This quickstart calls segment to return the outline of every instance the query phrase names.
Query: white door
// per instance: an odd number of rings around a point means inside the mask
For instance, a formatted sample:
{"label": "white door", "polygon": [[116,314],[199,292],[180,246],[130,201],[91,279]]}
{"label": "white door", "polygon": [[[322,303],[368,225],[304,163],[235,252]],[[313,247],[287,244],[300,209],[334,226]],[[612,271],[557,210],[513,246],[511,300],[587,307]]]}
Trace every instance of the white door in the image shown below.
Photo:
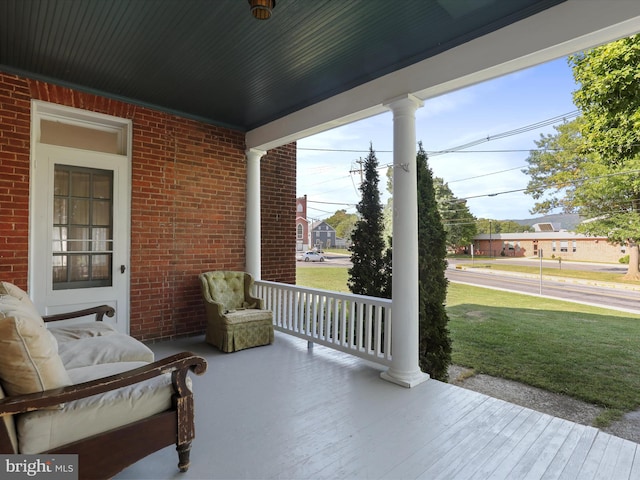
{"label": "white door", "polygon": [[56,145],[33,142],[32,147],[30,260],[29,265],[29,293],[39,311],[45,315],[66,312],[106,304],[115,308],[116,316],[104,319],[123,333],[129,333],[129,255],[130,233],[130,165],[128,156]]}

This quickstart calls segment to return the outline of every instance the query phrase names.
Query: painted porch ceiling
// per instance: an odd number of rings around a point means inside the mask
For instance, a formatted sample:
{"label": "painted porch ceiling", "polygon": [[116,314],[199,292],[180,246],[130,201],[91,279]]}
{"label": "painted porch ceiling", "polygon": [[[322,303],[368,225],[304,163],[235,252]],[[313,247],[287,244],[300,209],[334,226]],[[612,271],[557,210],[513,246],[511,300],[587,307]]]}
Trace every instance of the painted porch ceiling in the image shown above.
{"label": "painted porch ceiling", "polygon": [[386,74],[428,58],[565,1],[561,0],[278,0],[271,20],[259,21],[251,17],[247,0],[1,0],[0,5],[0,70],[29,76],[247,131]]}

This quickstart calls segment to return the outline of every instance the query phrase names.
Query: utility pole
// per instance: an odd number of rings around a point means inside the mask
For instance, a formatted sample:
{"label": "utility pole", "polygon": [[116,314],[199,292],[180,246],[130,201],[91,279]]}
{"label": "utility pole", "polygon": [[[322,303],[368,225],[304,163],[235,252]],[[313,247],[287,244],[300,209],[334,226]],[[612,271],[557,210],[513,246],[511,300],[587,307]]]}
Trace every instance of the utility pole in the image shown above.
{"label": "utility pole", "polygon": [[490,218],[489,223],[489,256],[492,257],[492,221]]}
{"label": "utility pole", "polygon": [[360,179],[361,185],[363,182],[363,166],[364,160],[361,158],[355,161],[356,164],[359,164],[359,168],[353,169],[349,171],[350,174],[357,173],[361,174],[360,175]]}

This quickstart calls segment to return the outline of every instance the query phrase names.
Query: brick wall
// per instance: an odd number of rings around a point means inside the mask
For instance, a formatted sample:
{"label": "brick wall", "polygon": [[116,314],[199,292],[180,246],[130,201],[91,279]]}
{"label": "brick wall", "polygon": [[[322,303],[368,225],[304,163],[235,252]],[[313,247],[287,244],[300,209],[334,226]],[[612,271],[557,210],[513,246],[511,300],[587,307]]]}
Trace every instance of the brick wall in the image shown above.
{"label": "brick wall", "polygon": [[[118,101],[0,72],[0,230],[0,277],[27,289],[30,102],[31,98],[131,119],[133,124],[132,162],[131,295],[130,315],[131,335],[141,339],[156,339],[200,333],[204,330],[204,312],[196,275],[203,271],[221,269],[245,269],[245,211],[246,165],[243,133]],[[261,160],[262,244],[262,277],[266,280],[295,283],[295,232],[296,146],[292,144],[271,151]]]}
{"label": "brick wall", "polygon": [[29,186],[30,100],[29,88],[24,81],[14,76],[4,76],[0,74],[0,243],[0,278],[26,288],[28,263],[28,228]]}

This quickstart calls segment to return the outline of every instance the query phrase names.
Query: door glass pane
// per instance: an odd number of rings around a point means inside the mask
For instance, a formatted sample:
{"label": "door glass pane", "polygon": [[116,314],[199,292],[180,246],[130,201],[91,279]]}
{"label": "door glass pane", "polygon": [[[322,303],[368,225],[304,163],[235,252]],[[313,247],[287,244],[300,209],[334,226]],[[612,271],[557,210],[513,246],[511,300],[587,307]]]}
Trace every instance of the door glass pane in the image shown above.
{"label": "door glass pane", "polygon": [[89,197],[90,189],[90,177],[89,173],[79,172],[76,171],[71,173],[71,195],[75,197]]}
{"label": "door glass pane", "polygon": [[92,277],[95,279],[104,279],[108,278],[111,270],[111,265],[110,263],[111,259],[111,255],[92,255]]}
{"label": "door glass pane", "polygon": [[93,197],[95,198],[110,199],[112,186],[111,185],[112,177],[109,175],[105,175],[95,174],[93,180]]}
{"label": "door glass pane", "polygon": [[84,281],[89,279],[89,255],[69,255],[69,280],[73,282],[74,281]]}
{"label": "door glass pane", "polygon": [[67,255],[54,255],[53,260],[53,280],[54,284],[63,282],[67,282]]}
{"label": "door glass pane", "polygon": [[62,165],[56,165],[54,180],[54,207],[52,227],[53,251],[53,289],[88,288],[112,285],[113,241],[113,173],[109,171]]}
{"label": "door glass pane", "polygon": [[89,207],[90,203],[88,199],[80,199],[72,198],[70,202],[71,207],[70,216],[70,224],[89,225]]}
{"label": "door glass pane", "polygon": [[69,172],[67,171],[55,170],[54,191],[54,195],[68,196],[69,192]]}
{"label": "door glass pane", "polygon": [[53,224],[65,224],[68,222],[67,218],[68,202],[68,198],[54,198],[54,215]]}
{"label": "door glass pane", "polygon": [[111,218],[110,211],[111,203],[110,201],[94,200],[93,203],[93,225],[109,225]]}

